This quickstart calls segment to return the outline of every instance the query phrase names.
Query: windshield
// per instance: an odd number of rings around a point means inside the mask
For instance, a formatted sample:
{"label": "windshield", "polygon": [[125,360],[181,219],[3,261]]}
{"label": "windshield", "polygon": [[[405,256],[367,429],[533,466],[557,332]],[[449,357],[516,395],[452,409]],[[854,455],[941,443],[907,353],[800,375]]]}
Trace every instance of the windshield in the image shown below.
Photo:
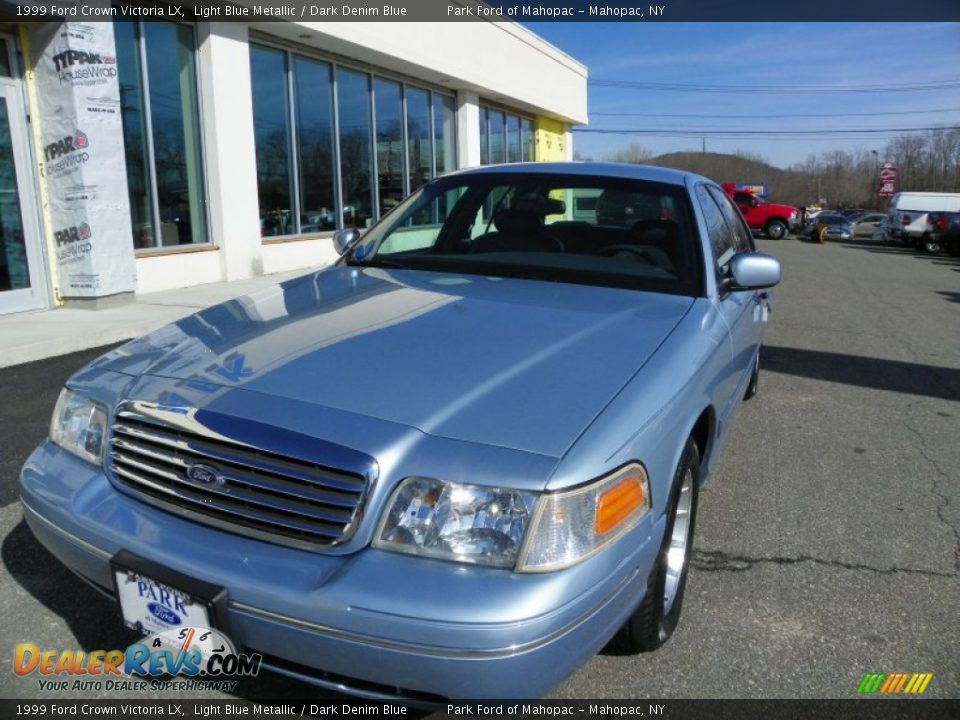
{"label": "windshield", "polygon": [[369,231],[346,258],[347,264],[531,279],[697,295],[701,286],[699,253],[685,189],[674,185],[616,178],[514,173],[465,175],[442,178],[418,190]]}

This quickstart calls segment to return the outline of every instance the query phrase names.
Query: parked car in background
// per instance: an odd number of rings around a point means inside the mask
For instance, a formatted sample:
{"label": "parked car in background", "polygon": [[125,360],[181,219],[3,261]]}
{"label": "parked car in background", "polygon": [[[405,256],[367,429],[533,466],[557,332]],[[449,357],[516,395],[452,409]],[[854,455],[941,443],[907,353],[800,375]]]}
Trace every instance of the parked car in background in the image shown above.
{"label": "parked car in background", "polygon": [[960,193],[908,192],[901,192],[891,197],[890,208],[893,219],[892,235],[903,243],[929,253],[941,252],[941,244],[934,227],[929,220],[929,213],[960,213]]}
{"label": "parked car in background", "polygon": [[821,243],[831,240],[851,240],[854,235],[854,225],[849,219],[837,213],[822,212],[814,220],[809,236]]}
{"label": "parked car in background", "polygon": [[882,242],[888,242],[892,239],[890,233],[892,225],[892,219],[890,215],[885,215],[879,225],[875,228],[871,237],[873,241]]}
{"label": "parked car in background", "polygon": [[735,202],[751,230],[762,234],[771,239],[783,239],[790,231],[799,229],[800,222],[798,209],[792,206],[762,202],[754,194],[737,189],[733,183],[725,183],[722,188]]}
{"label": "parked car in background", "polygon": [[939,212],[930,214],[928,219],[929,227],[928,231],[930,239],[952,255],[960,255],[960,212]]}
{"label": "parked car in background", "polygon": [[842,215],[847,218],[852,220],[855,218],[865,214],[869,211],[861,208],[846,208],[837,211],[838,214]]}
{"label": "parked car in background", "polygon": [[847,219],[852,221],[854,229],[854,235],[857,237],[872,237],[875,231],[888,216],[883,213],[867,213]]}
{"label": "parked car in background", "polygon": [[[364,234],[341,229],[333,240],[343,254],[335,266],[205,310],[109,352],[69,378],[53,413],[50,434],[24,465],[19,483],[25,519],[41,542],[73,571],[109,595],[127,587],[120,611],[129,626],[211,625],[262,658],[262,667],[367,698],[530,697],[545,694],[612,639],[622,651],[654,650],[668,640],[680,617],[692,548],[699,489],[717,463],[742,400],[757,392],[761,346],[768,317],[768,289],[780,280],[780,263],[756,250],[748,227],[722,188],[704,177],[660,168],[592,163],[496,165],[448,174],[420,188]],[[594,210],[572,216],[579,197]]]}

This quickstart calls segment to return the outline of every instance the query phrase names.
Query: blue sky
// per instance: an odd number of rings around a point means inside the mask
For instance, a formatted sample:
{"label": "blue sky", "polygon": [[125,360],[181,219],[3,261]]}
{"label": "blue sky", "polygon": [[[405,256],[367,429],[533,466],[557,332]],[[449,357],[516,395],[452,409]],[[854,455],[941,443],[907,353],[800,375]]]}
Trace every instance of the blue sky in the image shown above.
{"label": "blue sky", "polygon": [[[610,88],[589,86],[590,127],[615,129],[800,130],[814,131],[840,129],[905,128],[960,124],[960,24],[848,23],[526,23],[534,32],[588,66],[591,79],[684,85],[745,87],[763,91],[753,94]],[[837,150],[882,150],[891,134],[832,136],[820,133],[793,138],[706,138],[707,151],[732,152],[741,149],[760,154],[782,168],[804,160],[809,154]],[[702,138],[607,135],[574,133],[574,150],[593,158],[637,142],[656,153],[702,149]],[[850,88],[928,83],[953,80],[953,87],[907,92],[846,92]],[[704,118],[609,115],[604,113],[695,114]],[[845,117],[796,117],[800,114],[832,114],[869,113]],[[804,92],[803,88],[840,89],[844,92]],[[918,113],[913,111],[952,108],[949,112]],[[784,94],[771,94],[770,88],[792,90]],[[722,115],[750,115],[747,119],[726,118]]]}

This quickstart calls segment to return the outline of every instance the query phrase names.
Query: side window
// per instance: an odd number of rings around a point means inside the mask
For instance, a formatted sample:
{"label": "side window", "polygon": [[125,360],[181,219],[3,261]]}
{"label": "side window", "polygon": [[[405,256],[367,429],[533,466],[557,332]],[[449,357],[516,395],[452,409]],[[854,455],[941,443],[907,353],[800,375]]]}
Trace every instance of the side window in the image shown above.
{"label": "side window", "polygon": [[735,247],[737,252],[751,252],[755,250],[752,234],[740,214],[723,191],[715,187],[709,187],[708,190],[717,202],[727,222],[733,233]]}
{"label": "side window", "polygon": [[698,200],[704,215],[710,241],[718,272],[725,273],[729,262],[736,252],[733,235],[720,209],[704,185],[697,185],[696,192]]}

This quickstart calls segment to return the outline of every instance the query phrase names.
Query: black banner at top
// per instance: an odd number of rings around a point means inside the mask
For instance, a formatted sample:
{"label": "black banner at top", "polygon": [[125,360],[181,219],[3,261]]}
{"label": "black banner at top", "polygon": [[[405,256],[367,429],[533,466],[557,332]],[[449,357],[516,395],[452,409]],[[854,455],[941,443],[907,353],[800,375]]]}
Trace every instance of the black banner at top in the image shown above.
{"label": "black banner at top", "polygon": [[201,20],[255,22],[425,22],[724,22],[826,22],[837,21],[884,22],[960,21],[960,2],[955,0],[732,0],[608,0],[599,3],[588,0],[540,0],[535,2],[459,0],[262,0],[175,0],[163,2],[133,0],[123,3],[112,3],[105,0],[0,0],[0,19],[8,21],[59,21],[92,22],[120,19],[159,20]]}

